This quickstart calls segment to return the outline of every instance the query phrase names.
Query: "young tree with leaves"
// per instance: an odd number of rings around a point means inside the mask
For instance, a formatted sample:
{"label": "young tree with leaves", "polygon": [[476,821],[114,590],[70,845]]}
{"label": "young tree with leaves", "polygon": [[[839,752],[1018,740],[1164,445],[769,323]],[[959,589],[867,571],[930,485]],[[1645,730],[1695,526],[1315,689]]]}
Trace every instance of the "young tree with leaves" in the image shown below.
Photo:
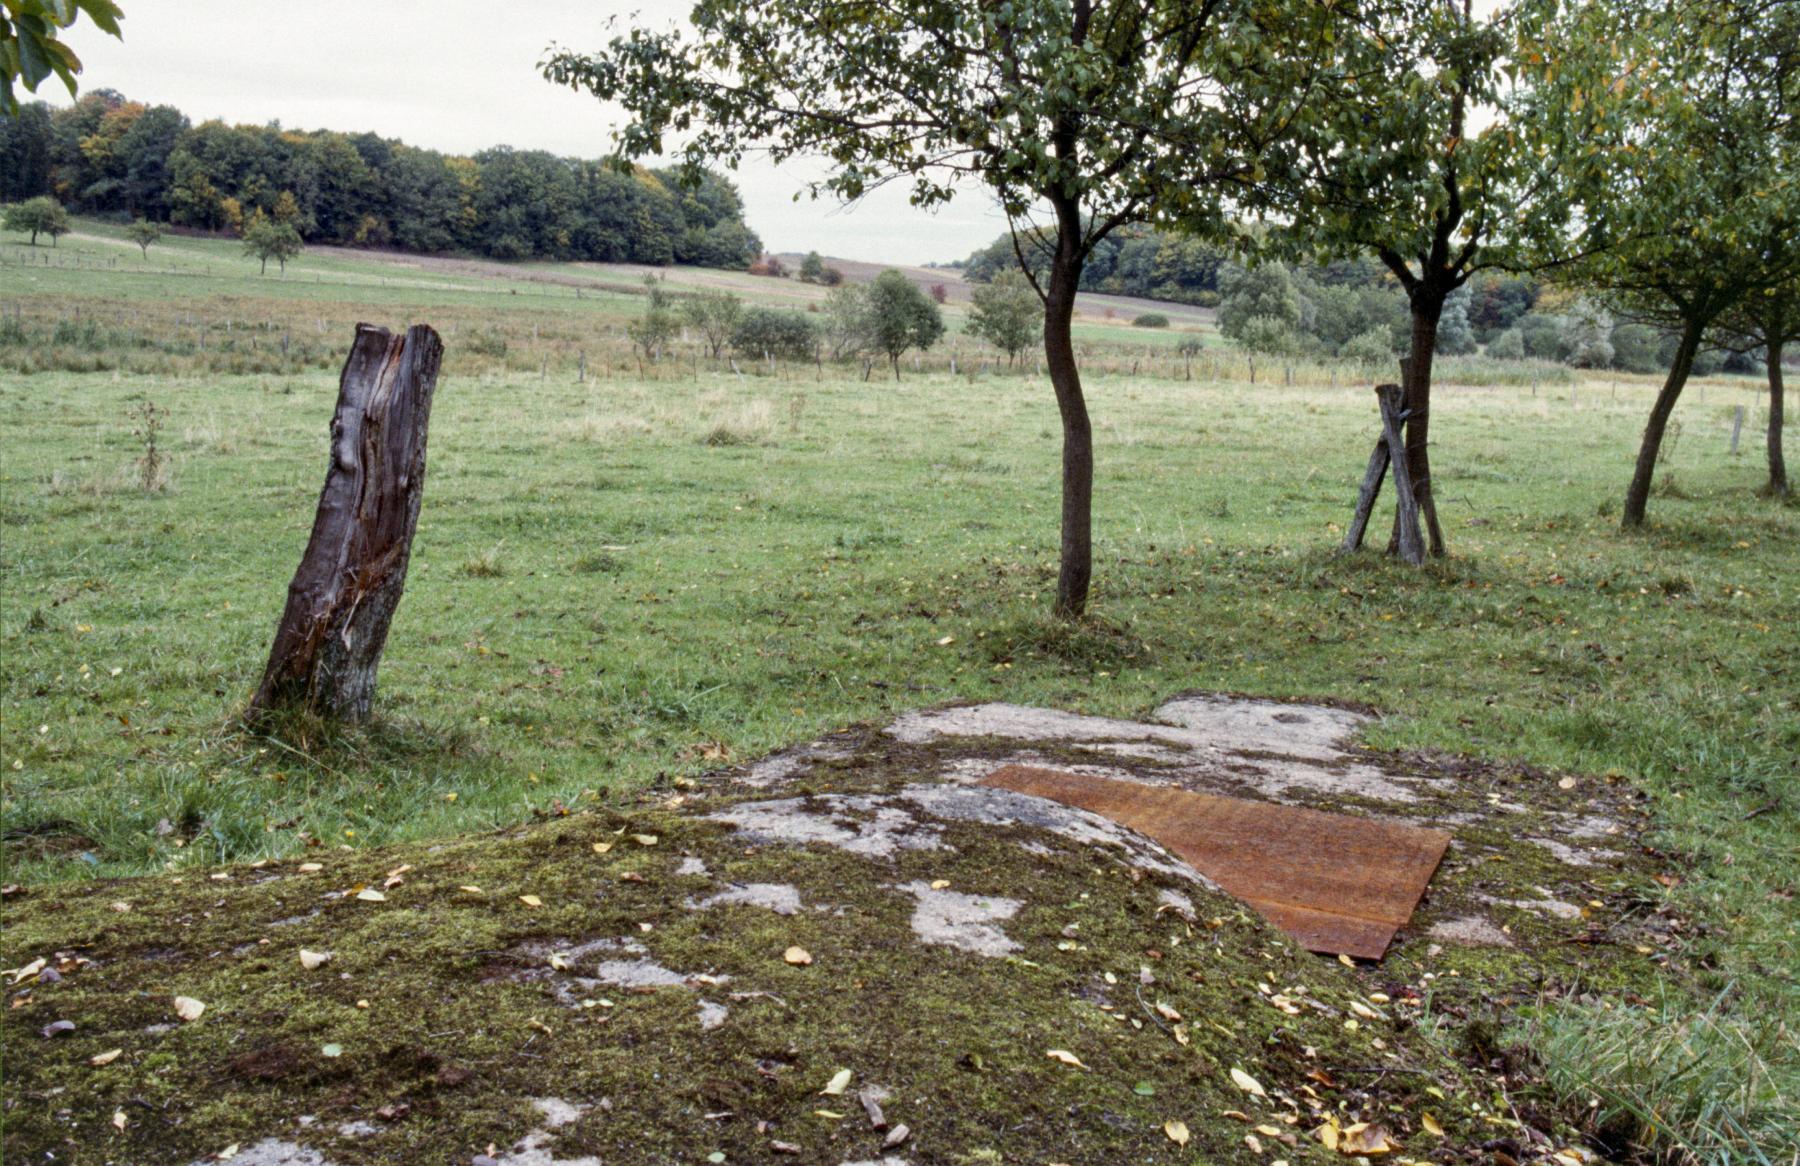
{"label": "young tree with leaves", "polygon": [[1668,374],[1650,411],[1620,518],[1625,529],[1643,525],[1662,437],[1710,329],[1737,307],[1800,276],[1800,180],[1800,5],[1780,0],[1690,0],[1676,8],[1657,0],[1613,0],[1581,10],[1570,24],[1572,34],[1607,50],[1570,68],[1546,69],[1545,86],[1559,100],[1545,103],[1547,117],[1570,116],[1600,96],[1623,97],[1632,116],[1600,123],[1575,163],[1585,220],[1612,245],[1581,267],[1578,278],[1605,291],[1618,314],[1680,335]]}
{"label": "young tree with leaves", "polygon": [[39,233],[51,236],[53,248],[58,237],[71,229],[70,219],[66,210],[52,197],[46,195],[24,200],[5,209],[4,229],[30,233],[32,247],[36,246]]}
{"label": "young tree with leaves", "polygon": [[1269,249],[1291,256],[1376,256],[1407,296],[1410,318],[1408,354],[1402,365],[1408,467],[1433,556],[1446,553],[1432,489],[1429,444],[1431,380],[1446,303],[1473,275],[1487,268],[1530,269],[1563,261],[1583,243],[1566,235],[1568,199],[1557,172],[1577,139],[1524,130],[1534,116],[1529,78],[1518,67],[1530,53],[1572,53],[1577,45],[1543,46],[1543,32],[1559,0],[1512,0],[1486,15],[1476,16],[1469,0],[1419,0],[1386,8],[1340,42],[1355,79],[1302,132],[1264,206],[1276,220],[1264,240]]}
{"label": "young tree with leaves", "polygon": [[302,238],[290,224],[274,222],[259,211],[246,223],[243,234],[244,253],[260,259],[260,272],[266,275],[266,264],[271,259],[277,260],[280,271],[285,276],[285,263],[298,255],[304,250]]}
{"label": "young tree with leaves", "polygon": [[1020,352],[1042,340],[1044,305],[1021,272],[1004,271],[985,284],[977,284],[972,291],[972,306],[966,326],[968,333],[986,340],[1007,354],[1008,368],[1012,367]]}
{"label": "young tree with leaves", "polygon": [[887,356],[896,381],[900,380],[899,358],[910,349],[928,350],[944,333],[944,323],[937,303],[897,269],[889,269],[880,273],[867,287],[866,298],[869,332],[874,348]]}
{"label": "young tree with leaves", "polygon": [[146,261],[149,247],[159,242],[163,234],[163,230],[160,224],[142,219],[136,219],[126,229],[126,237],[133,243],[139,246],[143,257]]}
{"label": "young tree with leaves", "polygon": [[742,301],[733,293],[721,290],[701,292],[686,299],[682,305],[682,316],[700,332],[707,345],[710,356],[717,360],[743,312]]}
{"label": "young tree with leaves", "polygon": [[1290,132],[1314,87],[1319,63],[1356,0],[1329,6],[1297,0],[1018,0],[997,4],[926,0],[891,6],[844,5],[834,0],[695,0],[686,31],[632,29],[595,54],[552,51],[545,76],[624,107],[627,120],[615,139],[619,154],[633,158],[661,152],[669,134],[686,137],[681,153],[690,167],[763,149],[777,162],[800,155],[825,157],[830,171],[812,190],[851,200],[890,180],[910,183],[913,203],[929,207],[948,200],[959,177],[988,185],[1015,223],[1039,209],[1051,220],[1043,279],[1032,277],[1045,303],[1044,352],[1063,426],[1061,549],[1054,611],[1070,619],[1085,612],[1091,576],[1092,430],[1072,342],[1073,307],[1084,265],[1096,246],[1121,227],[1163,213],[1199,220],[1222,218],[1223,189],[1260,178],[1268,143]]}

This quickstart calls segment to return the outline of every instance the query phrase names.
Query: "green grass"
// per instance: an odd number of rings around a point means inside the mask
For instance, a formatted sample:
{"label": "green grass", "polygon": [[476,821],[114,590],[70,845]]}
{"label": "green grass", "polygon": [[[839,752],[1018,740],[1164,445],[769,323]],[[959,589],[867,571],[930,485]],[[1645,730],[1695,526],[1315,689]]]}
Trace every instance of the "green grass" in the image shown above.
{"label": "green grass", "polygon": [[[1678,990],[1718,1000],[1709,1015],[1785,1033],[1767,1054],[1776,1107],[1794,1121],[1800,746],[1799,508],[1759,499],[1759,440],[1727,455],[1732,408],[1746,406],[1753,436],[1766,407],[1757,382],[1724,378],[1690,386],[1645,533],[1620,534],[1613,516],[1654,386],[1640,378],[1544,381],[1471,363],[1439,389],[1434,462],[1453,558],[1424,571],[1334,553],[1374,434],[1372,401],[1356,370],[1301,368],[1294,384],[1245,384],[1227,363],[1128,371],[1154,335],[1095,321],[1087,378],[1099,456],[1093,618],[1073,629],[1046,619],[1055,570],[1058,422],[1047,384],[1033,375],[950,376],[942,352],[899,385],[828,367],[722,369],[690,356],[638,376],[620,333],[637,297],[533,282],[313,256],[265,279],[227,243],[178,239],[103,266],[105,242],[62,240],[83,267],[5,267],[0,309],[20,308],[35,337],[71,312],[178,331],[181,318],[238,319],[264,337],[305,333],[316,354],[240,376],[191,351],[159,350],[141,367],[104,345],[94,372],[48,371],[0,379],[0,531],[3,812],[9,882],[87,878],[292,853],[312,839],[357,847],[515,822],[710,764],[700,754],[716,742],[738,760],[841,725],[941,701],[990,698],[1130,715],[1183,688],[1355,699],[1384,710],[1373,745],[1454,751],[1629,779],[1650,798],[1673,887],[1659,892],[1684,931]],[[340,354],[355,319],[438,322],[449,345],[410,580],[381,666],[377,724],[350,733],[294,721],[267,738],[237,728],[313,517]],[[166,409],[167,488],[142,490],[132,409],[147,399]],[[505,356],[461,354],[449,324],[508,339]]]}

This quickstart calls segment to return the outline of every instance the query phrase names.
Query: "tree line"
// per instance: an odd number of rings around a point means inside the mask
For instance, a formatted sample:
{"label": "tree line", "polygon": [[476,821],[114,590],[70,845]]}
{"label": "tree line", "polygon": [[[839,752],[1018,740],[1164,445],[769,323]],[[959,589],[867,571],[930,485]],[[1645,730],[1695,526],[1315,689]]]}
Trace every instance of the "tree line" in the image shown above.
{"label": "tree line", "polygon": [[1380,265],[1404,299],[1403,458],[1434,556],[1447,552],[1429,465],[1432,373],[1446,308],[1485,273],[1528,274],[1585,290],[1615,315],[1677,337],[1620,512],[1626,528],[1642,525],[1665,424],[1709,338],[1727,331],[1764,350],[1771,375],[1770,492],[1787,491],[1779,456],[1781,346],[1799,330],[1800,245],[1800,6],[1789,0],[1514,0],[1482,8],[1448,0],[1019,0],[999,5],[917,0],[869,22],[859,8],[821,0],[694,0],[685,30],[630,29],[596,53],[554,52],[542,67],[548,81],[583,88],[625,110],[615,138],[622,159],[674,154],[690,168],[757,155],[829,159],[811,190],[852,200],[886,181],[905,183],[916,206],[940,206],[969,183],[985,186],[1014,223],[1007,245],[1044,304],[1043,351],[1063,430],[1060,568],[1053,610],[1068,618],[1085,611],[1092,573],[1093,430],[1071,333],[1075,299],[1092,266],[1146,227],[1228,251],[1246,264],[1366,260]]}
{"label": "tree line", "polygon": [[733,184],[712,171],[695,172],[685,186],[670,172],[497,146],[468,157],[442,154],[369,133],[293,130],[210,121],[195,125],[176,107],[133,102],[112,90],[94,90],[63,109],[35,101],[0,119],[0,202],[17,203],[45,197],[79,213],[135,219],[207,231],[243,234],[259,214],[310,242],[354,246],[391,246],[418,252],[463,252],[503,259],[541,258],[745,268],[761,253],[761,242],[743,221],[743,204]]}

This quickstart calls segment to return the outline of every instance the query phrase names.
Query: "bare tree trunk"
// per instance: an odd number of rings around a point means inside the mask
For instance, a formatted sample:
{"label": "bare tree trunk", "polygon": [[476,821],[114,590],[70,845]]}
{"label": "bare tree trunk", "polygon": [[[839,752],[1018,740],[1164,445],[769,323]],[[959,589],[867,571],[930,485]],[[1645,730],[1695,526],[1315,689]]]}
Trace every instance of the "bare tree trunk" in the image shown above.
{"label": "bare tree trunk", "polygon": [[431,327],[416,324],[400,337],[374,325],[360,324],[340,380],[340,394],[331,427],[331,459],[309,542],[292,582],[261,685],[248,711],[253,721],[279,708],[302,708],[331,719],[359,721],[369,714],[379,660],[393,614],[401,598],[422,496],[428,422],[442,350],[441,340]]}
{"label": "bare tree trunk", "polygon": [[1657,458],[1668,420],[1690,374],[1705,326],[1705,322],[1696,318],[1688,320],[1666,380],[1655,401],[1643,435],[1633,475],[1625,500],[1620,526],[1628,529],[1643,526],[1648,496],[1652,485]]}
{"label": "bare tree trunk", "polygon": [[1791,492],[1786,473],[1783,449],[1784,390],[1782,366],[1783,344],[1779,339],[1767,344],[1768,377],[1770,398],[1767,438],[1769,475],[1767,490],[1771,496],[1779,498],[1787,497]]}
{"label": "bare tree trunk", "polygon": [[1094,460],[1091,427],[1072,342],[1072,320],[1082,262],[1080,250],[1081,225],[1078,205],[1071,203],[1058,207],[1058,241],[1049,272],[1044,330],[1045,360],[1060,412],[1063,431],[1060,567],[1053,614],[1064,619],[1077,619],[1085,613],[1091,580],[1091,516]]}

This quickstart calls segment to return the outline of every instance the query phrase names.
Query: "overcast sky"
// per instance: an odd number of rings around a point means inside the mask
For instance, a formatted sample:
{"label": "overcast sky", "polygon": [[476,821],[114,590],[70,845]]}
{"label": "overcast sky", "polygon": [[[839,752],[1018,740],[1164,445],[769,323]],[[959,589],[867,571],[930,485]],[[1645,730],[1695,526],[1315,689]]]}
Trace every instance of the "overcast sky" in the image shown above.
{"label": "overcast sky", "polygon": [[[592,158],[608,152],[616,110],[542,80],[535,67],[552,41],[578,51],[604,45],[608,17],[662,28],[686,12],[683,0],[541,0],[516,6],[466,0],[311,0],[301,3],[262,0],[124,0],[123,43],[99,33],[83,21],[67,37],[84,64],[82,88],[113,88],[138,101],[175,105],[196,122],[211,118],[256,125],[278,119],[286,128],[367,131],[447,152],[466,153],[501,144]],[[904,189],[884,189],[848,209],[831,202],[792,201],[813,170],[797,163],[779,169],[762,160],[748,160],[734,178],[745,197],[747,220],[772,251],[818,251],[851,259],[911,263],[962,258],[1006,229],[1004,219],[980,187],[968,187],[947,207],[930,214],[908,207]],[[40,86],[39,97],[61,105],[67,92],[53,79]]]}

